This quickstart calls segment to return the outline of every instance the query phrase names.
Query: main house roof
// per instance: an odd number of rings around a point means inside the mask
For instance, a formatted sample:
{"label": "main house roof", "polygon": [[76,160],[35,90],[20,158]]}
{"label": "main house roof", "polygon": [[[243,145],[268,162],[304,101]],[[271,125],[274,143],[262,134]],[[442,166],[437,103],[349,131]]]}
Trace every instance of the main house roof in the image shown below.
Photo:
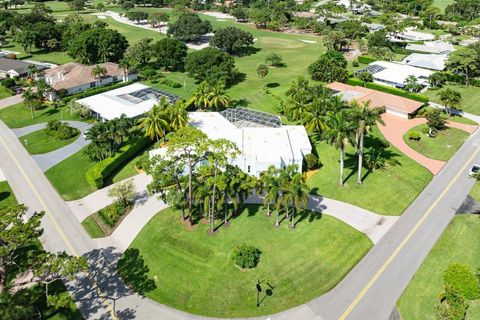
{"label": "main house roof", "polygon": [[370,106],[376,108],[385,107],[403,113],[411,114],[420,108],[424,103],[406,98],[358,86],[353,86],[343,83],[335,82],[327,85],[327,87],[341,95],[343,99],[348,101],[355,100],[361,103],[368,101],[370,101]]}

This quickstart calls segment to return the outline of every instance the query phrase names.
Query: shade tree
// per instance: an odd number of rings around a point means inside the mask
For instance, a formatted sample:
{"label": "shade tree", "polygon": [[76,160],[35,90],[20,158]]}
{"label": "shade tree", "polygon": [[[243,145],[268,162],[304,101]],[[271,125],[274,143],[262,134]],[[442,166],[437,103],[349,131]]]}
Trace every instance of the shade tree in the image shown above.
{"label": "shade tree", "polygon": [[233,81],[237,75],[237,71],[235,68],[235,63],[233,57],[219,49],[210,47],[204,49],[192,52],[188,54],[185,63],[185,69],[191,77],[199,81],[203,81],[205,80],[209,82],[223,81],[229,83]]}
{"label": "shade tree", "polygon": [[320,56],[317,60],[308,67],[308,71],[314,81],[315,80],[325,82],[332,82],[337,81],[344,82],[348,77],[347,62],[343,55],[337,51],[327,51]]}
{"label": "shade tree", "polygon": [[155,59],[156,66],[162,67],[168,70],[176,71],[178,70],[182,71],[184,68],[187,55],[188,48],[184,43],[176,39],[172,38],[165,38],[156,42],[153,46],[152,50],[152,54]]}
{"label": "shade tree", "polygon": [[210,41],[210,45],[218,48],[230,54],[240,54],[246,50],[249,47],[253,45],[253,35],[250,33],[234,27],[227,27],[225,28],[217,29],[214,33],[213,37]]}
{"label": "shade tree", "polygon": [[464,77],[465,85],[469,87],[471,80],[479,71],[480,58],[477,52],[473,49],[466,47],[462,47],[455,51],[450,53],[445,64],[446,68],[456,74],[462,75]]}
{"label": "shade tree", "polygon": [[212,26],[208,20],[202,20],[197,14],[193,13],[185,13],[180,15],[176,21],[170,24],[167,34],[177,39],[185,42],[196,41],[202,36],[212,31]]}

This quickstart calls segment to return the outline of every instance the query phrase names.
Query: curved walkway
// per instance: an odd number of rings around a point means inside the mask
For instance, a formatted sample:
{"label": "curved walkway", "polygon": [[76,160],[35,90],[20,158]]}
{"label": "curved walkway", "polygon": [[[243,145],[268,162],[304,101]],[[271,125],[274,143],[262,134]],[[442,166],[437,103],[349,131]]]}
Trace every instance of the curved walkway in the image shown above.
{"label": "curved walkway", "polygon": [[[326,214],[334,217],[349,225],[368,236],[373,243],[377,243],[396,221],[399,217],[391,216],[383,216],[344,202],[316,196],[310,196],[308,209]],[[123,252],[130,245],[141,230],[149,221],[154,216],[161,210],[168,207],[167,205],[155,197],[148,197],[146,190],[146,186],[150,181],[150,177],[143,173],[132,178],[139,194],[136,201],[134,209],[130,213],[110,236],[105,238],[95,240],[100,246],[114,246]],[[66,202],[80,222],[93,213],[107,206],[112,203],[112,199],[108,197],[107,193],[111,186],[99,190],[81,199],[73,201]],[[262,197],[252,196],[245,202],[253,204],[259,204],[263,203]]]}
{"label": "curved walkway", "polygon": [[[93,126],[88,123],[77,121],[63,121],[73,127],[79,130],[80,134],[78,138],[73,142],[68,145],[56,150],[43,154],[32,155],[32,157],[37,163],[42,171],[46,171],[60,162],[64,160],[79,151],[89,143],[83,136],[86,130],[87,130]],[[20,137],[25,135],[45,128],[46,123],[37,124],[25,127],[12,130],[17,137]]]}
{"label": "curved walkway", "polygon": [[19,94],[17,95],[16,95],[2,99],[0,99],[0,109],[6,108],[11,106],[22,102],[23,100],[22,96],[23,95]]}
{"label": "curved walkway", "polygon": [[[409,147],[403,139],[403,135],[415,126],[426,123],[426,119],[424,118],[405,119],[392,114],[385,113],[381,115],[385,125],[378,124],[378,127],[387,140],[391,143],[403,153],[426,168],[435,175],[443,168],[446,162],[429,158]],[[451,127],[463,130],[471,134],[478,128],[477,126],[453,122],[447,122],[447,125]]]}

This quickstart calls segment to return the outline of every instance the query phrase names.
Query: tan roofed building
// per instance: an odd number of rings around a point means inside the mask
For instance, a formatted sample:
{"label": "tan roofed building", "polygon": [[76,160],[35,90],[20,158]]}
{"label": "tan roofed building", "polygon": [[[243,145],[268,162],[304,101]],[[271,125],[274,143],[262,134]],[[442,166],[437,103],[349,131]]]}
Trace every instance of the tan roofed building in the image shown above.
{"label": "tan roofed building", "polygon": [[[137,74],[127,71],[125,75],[123,68],[119,68],[118,64],[110,62],[99,64],[98,65],[99,66],[105,69],[105,74],[96,76],[92,75],[92,71],[97,65],[88,66],[75,62],[71,62],[48,70],[45,74],[45,80],[55,91],[66,90],[68,95],[82,92],[90,88],[94,88],[121,81],[123,82],[137,79]],[[52,94],[49,98],[53,101],[56,97],[56,94]]]}
{"label": "tan roofed building", "polygon": [[341,96],[343,100],[348,101],[356,100],[359,104],[370,100],[370,106],[374,108],[385,108],[387,113],[389,113],[406,118],[416,113],[419,108],[423,106],[423,103],[410,99],[362,87],[349,85],[343,83],[335,82],[327,85],[327,87]]}

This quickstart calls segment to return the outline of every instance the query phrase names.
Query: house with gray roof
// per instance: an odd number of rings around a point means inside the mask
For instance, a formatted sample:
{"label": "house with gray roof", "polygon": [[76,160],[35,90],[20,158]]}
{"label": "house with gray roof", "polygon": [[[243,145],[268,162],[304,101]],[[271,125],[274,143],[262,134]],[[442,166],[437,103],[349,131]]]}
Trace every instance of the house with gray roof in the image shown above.
{"label": "house with gray roof", "polygon": [[[0,79],[5,78],[18,76],[19,77],[26,76],[29,72],[30,69],[33,64],[14,59],[0,58]],[[40,68],[36,67],[37,71]]]}
{"label": "house with gray roof", "polygon": [[447,42],[441,41],[428,41],[421,44],[409,44],[404,48],[407,50],[417,52],[435,54],[447,54],[451,52],[455,51],[455,47],[451,44]]}

